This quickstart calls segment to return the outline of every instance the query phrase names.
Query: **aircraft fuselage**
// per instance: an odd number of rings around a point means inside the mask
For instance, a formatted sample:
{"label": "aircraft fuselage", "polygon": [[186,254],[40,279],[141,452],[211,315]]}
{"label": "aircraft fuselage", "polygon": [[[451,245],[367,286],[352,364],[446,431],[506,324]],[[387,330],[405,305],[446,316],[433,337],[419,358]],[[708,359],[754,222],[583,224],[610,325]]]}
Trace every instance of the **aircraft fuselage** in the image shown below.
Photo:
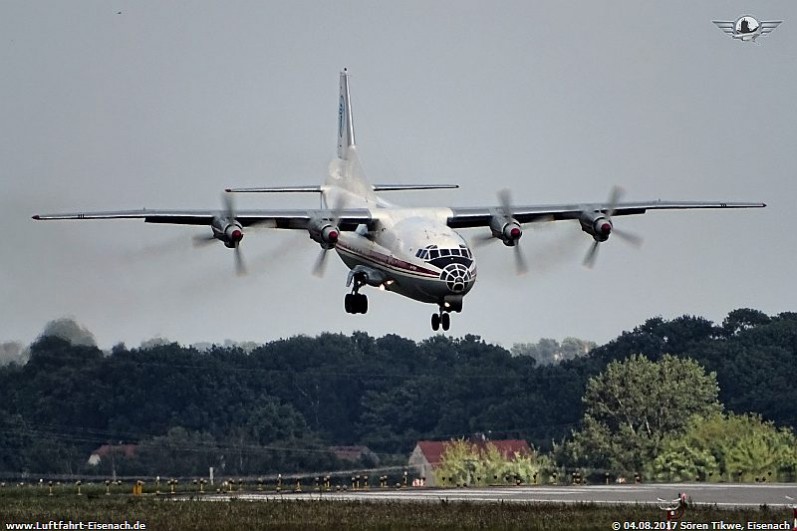
{"label": "aircraft fuselage", "polygon": [[358,231],[341,233],[336,249],[343,262],[354,271],[372,272],[369,283],[418,301],[451,306],[456,312],[461,306],[461,300],[472,288],[476,278],[476,266],[471,252],[465,240],[445,223],[447,209],[400,209],[392,208],[381,216],[378,208],[373,212],[378,221],[376,229],[369,231],[363,226]]}

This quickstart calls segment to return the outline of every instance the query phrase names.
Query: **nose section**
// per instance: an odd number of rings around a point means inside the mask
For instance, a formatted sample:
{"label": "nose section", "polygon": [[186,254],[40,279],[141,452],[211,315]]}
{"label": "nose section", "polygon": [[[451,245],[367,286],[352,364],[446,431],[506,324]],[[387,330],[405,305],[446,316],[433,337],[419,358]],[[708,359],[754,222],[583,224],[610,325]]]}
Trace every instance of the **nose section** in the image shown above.
{"label": "nose section", "polygon": [[440,277],[445,282],[449,292],[456,294],[462,294],[467,292],[470,288],[475,277],[465,265],[457,263],[453,263],[446,266],[443,270]]}

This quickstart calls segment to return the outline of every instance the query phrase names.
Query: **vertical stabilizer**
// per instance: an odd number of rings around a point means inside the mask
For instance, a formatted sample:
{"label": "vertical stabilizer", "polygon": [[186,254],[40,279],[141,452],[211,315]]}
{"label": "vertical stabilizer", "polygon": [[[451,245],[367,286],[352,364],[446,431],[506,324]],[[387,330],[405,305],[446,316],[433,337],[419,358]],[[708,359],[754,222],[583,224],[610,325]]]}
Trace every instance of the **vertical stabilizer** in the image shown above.
{"label": "vertical stabilizer", "polygon": [[345,68],[340,74],[340,86],[338,126],[338,158],[345,160],[348,159],[348,151],[350,147],[355,145],[355,141],[349,84],[349,73]]}
{"label": "vertical stabilizer", "polygon": [[[347,192],[351,197],[346,199],[347,204],[363,202],[368,203],[376,202],[376,197],[371,186],[365,178],[360,161],[355,141],[349,84],[349,71],[344,68],[340,75],[340,89],[338,115],[338,157],[331,162],[329,170],[329,175],[326,181],[327,191],[332,187]],[[329,204],[335,204],[335,200]]]}

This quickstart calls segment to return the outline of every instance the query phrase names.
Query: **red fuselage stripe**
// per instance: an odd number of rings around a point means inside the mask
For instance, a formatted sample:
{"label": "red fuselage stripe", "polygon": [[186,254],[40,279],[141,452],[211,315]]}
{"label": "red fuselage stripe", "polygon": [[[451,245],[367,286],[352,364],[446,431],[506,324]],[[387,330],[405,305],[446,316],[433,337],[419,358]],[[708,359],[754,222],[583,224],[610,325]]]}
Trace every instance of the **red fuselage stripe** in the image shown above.
{"label": "red fuselage stripe", "polygon": [[373,262],[383,267],[391,269],[397,269],[403,272],[435,279],[439,278],[439,273],[432,271],[393,257],[379,253],[371,251],[366,255],[338,242],[336,247],[361,259]]}

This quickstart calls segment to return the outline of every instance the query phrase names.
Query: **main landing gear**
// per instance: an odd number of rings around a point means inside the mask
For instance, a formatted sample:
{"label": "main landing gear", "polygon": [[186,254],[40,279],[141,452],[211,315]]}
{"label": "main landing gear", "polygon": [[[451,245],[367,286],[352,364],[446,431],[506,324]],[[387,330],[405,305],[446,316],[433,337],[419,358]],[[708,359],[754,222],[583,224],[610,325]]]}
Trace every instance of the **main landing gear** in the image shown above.
{"label": "main landing gear", "polygon": [[368,311],[368,300],[366,295],[355,293],[346,294],[344,302],[346,313],[355,314],[359,313],[364,314]]}
{"label": "main landing gear", "polygon": [[441,309],[439,313],[432,314],[431,319],[431,326],[434,331],[438,331],[441,326],[444,331],[448,331],[450,327],[450,313],[445,312]]}
{"label": "main landing gear", "polygon": [[363,314],[367,313],[368,307],[368,300],[366,295],[358,293],[359,289],[366,284],[364,276],[360,275],[355,275],[353,281],[353,288],[352,293],[346,295],[344,301],[345,312],[352,314]]}

